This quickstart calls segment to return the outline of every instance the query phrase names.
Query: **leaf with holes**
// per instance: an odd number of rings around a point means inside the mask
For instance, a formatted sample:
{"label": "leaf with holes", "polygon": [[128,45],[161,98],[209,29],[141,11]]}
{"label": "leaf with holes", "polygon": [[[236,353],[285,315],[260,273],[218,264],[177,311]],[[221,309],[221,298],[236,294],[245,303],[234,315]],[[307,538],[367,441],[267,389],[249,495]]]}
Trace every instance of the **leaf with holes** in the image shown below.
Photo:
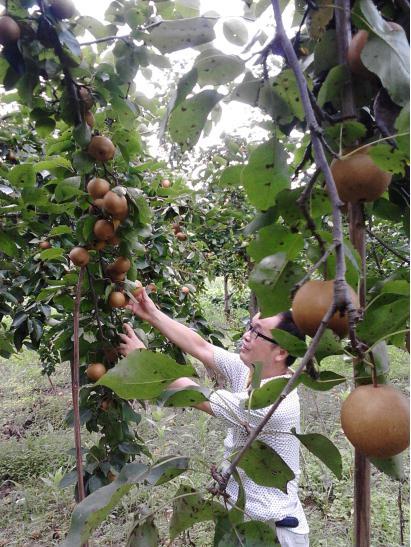
{"label": "leaf with holes", "polygon": [[326,27],[333,17],[334,12],[334,8],[333,4],[328,1],[330,0],[316,0],[316,9],[309,9],[307,18],[306,22],[308,31],[311,38],[316,41],[320,38],[325,31]]}
{"label": "leaf with holes", "polygon": [[247,195],[251,204],[261,210],[266,210],[275,203],[276,196],[280,191],[289,186],[289,180],[287,164],[287,156],[282,144],[275,139],[271,139],[257,147],[250,155],[248,163],[244,168],[241,175],[241,182],[245,187]]}
{"label": "leaf with holes", "polygon": [[210,112],[223,96],[214,90],[205,90],[192,97],[181,102],[172,112],[169,121],[169,129],[172,140],[180,145],[183,152],[193,147],[199,139],[208,116]]}
{"label": "leaf with holes", "polygon": [[319,342],[315,351],[315,356],[319,364],[326,357],[333,355],[339,355],[344,353],[340,340],[334,333],[331,329],[326,329],[323,334]]}
{"label": "leaf with holes", "polygon": [[144,36],[145,42],[154,46],[164,54],[183,49],[193,47],[210,42],[215,38],[214,26],[218,18],[200,17],[184,19],[164,21],[153,28],[148,36]]}
{"label": "leaf with holes", "polygon": [[170,525],[170,539],[172,540],[183,531],[190,527],[194,524],[200,522],[215,520],[220,516],[227,514],[227,512],[222,505],[211,499],[205,499],[193,488],[187,485],[181,484],[174,497],[173,506],[173,513]]}
{"label": "leaf with holes", "polygon": [[336,108],[340,106],[342,100],[343,92],[350,77],[349,72],[347,67],[339,65],[331,69],[322,85],[318,95],[318,105],[323,106],[328,102],[332,103]]}
{"label": "leaf with holes", "polygon": [[256,265],[250,277],[249,287],[256,293],[262,314],[267,317],[274,315],[291,307],[291,301],[290,292],[293,287],[304,275],[304,271],[297,263],[289,262],[284,252],[275,254],[264,258],[260,263]]}
{"label": "leaf with holes", "polygon": [[219,85],[231,82],[240,74],[243,72],[244,66],[244,62],[238,57],[234,55],[227,55],[216,49],[212,48],[201,53],[195,60],[194,66],[197,70],[198,78],[198,82],[201,86],[208,85]]}
{"label": "leaf with holes", "polygon": [[108,371],[98,382],[98,385],[103,385],[110,388],[121,397],[125,399],[151,399],[159,396],[166,386],[178,378],[186,376],[197,376],[196,372],[193,367],[179,364],[168,356],[146,350],[135,350],[125,358],[118,362],[116,366]]}
{"label": "leaf with holes", "polygon": [[409,153],[405,151],[405,153],[398,149],[393,148],[388,144],[382,143],[371,147],[369,150],[369,154],[378,167],[384,171],[405,175],[405,171],[409,163]]}
{"label": "leaf with holes", "polygon": [[273,528],[266,523],[259,521],[249,521],[233,526],[228,517],[221,517],[216,523],[213,547],[275,547],[280,545],[277,540]]}
{"label": "leaf with holes", "polygon": [[232,43],[239,46],[245,45],[248,39],[248,31],[246,25],[239,19],[229,19],[223,22],[223,32],[226,39]]}
{"label": "leaf with holes", "polygon": [[245,471],[249,478],[259,485],[264,486],[277,488],[287,494],[287,483],[295,477],[294,473],[284,461],[271,447],[256,439],[251,445],[239,461],[238,466]]}
{"label": "leaf with holes", "polygon": [[[302,122],[305,118],[305,113],[303,108],[297,83],[294,73],[291,69],[284,70],[274,79],[273,86],[274,91],[287,103],[292,113]],[[308,87],[311,88],[312,84],[307,80]]]}
{"label": "leaf with holes", "polygon": [[160,544],[160,537],[156,526],[154,522],[154,518],[155,517],[151,516],[146,518],[142,521],[137,522],[128,538],[127,542],[126,547],[158,547]]}

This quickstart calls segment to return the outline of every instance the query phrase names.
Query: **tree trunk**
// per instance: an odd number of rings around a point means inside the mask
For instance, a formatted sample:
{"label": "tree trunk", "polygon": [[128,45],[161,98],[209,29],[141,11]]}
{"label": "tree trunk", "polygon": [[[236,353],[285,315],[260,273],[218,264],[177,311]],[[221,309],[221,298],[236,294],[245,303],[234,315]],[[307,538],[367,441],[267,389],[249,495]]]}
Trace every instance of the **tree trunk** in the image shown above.
{"label": "tree trunk", "polygon": [[[370,464],[368,459],[357,450],[355,451],[354,488],[354,541],[355,547],[367,547],[370,543]],[[365,229],[362,205],[358,204],[349,204],[349,223],[350,239],[361,258],[361,269],[359,298],[361,306],[365,308],[366,278]],[[339,64],[347,66],[347,52],[351,37],[351,11],[350,0],[336,0],[334,13],[336,25]],[[356,110],[351,79],[349,76],[343,89],[342,112],[343,116],[351,116],[356,119]]]}

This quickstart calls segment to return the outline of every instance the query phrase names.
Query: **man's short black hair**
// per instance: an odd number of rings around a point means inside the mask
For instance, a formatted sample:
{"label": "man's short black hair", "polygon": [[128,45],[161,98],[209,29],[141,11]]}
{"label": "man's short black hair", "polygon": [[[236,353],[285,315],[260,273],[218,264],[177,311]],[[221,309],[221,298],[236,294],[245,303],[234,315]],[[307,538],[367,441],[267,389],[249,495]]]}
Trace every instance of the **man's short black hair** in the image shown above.
{"label": "man's short black hair", "polygon": [[[295,323],[290,309],[279,314],[281,318],[280,322],[276,328],[283,330],[296,337],[305,342],[305,336],[299,329]],[[296,359],[296,357],[288,354],[286,361],[287,368],[292,365]]]}

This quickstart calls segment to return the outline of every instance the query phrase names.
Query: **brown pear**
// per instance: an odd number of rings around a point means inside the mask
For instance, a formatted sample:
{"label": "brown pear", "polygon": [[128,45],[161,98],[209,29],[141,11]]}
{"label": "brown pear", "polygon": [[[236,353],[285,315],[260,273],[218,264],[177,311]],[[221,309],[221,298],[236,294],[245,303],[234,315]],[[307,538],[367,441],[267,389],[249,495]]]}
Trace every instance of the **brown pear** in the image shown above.
{"label": "brown pear", "polygon": [[90,257],[88,252],[86,248],[80,247],[75,247],[69,252],[69,257],[72,262],[75,266],[82,267],[86,266],[89,263]]}
{"label": "brown pear", "polygon": [[103,205],[104,209],[116,219],[123,219],[127,216],[128,212],[128,208],[127,199],[113,191],[108,191],[104,196],[103,201]]}
{"label": "brown pear", "polygon": [[370,202],[376,200],[387,190],[392,178],[392,174],[384,171],[378,167],[368,153],[369,147],[361,149],[345,158],[333,160],[330,166],[340,199],[344,202],[356,202],[361,201]]}
{"label": "brown pear", "polygon": [[70,0],[51,0],[50,8],[55,18],[61,20],[70,18],[74,16],[75,12],[75,8],[74,3]]}
{"label": "brown pear", "polygon": [[1,17],[0,18],[0,45],[6,45],[11,43],[15,43],[20,37],[21,31],[19,26],[14,19],[6,15]]}
{"label": "brown pear", "polygon": [[108,299],[108,303],[111,308],[121,308],[125,307],[127,303],[127,299],[124,293],[118,291],[114,291],[112,292],[111,292]]}
{"label": "brown pear", "polygon": [[100,379],[107,371],[106,367],[101,363],[91,363],[86,369],[86,374],[89,379],[94,382]]}
{"label": "brown pear", "polygon": [[87,191],[90,196],[95,200],[104,197],[110,189],[110,185],[108,181],[104,179],[95,177],[90,180],[87,185]]}
{"label": "brown pear", "polygon": [[[319,280],[312,280],[307,282],[297,291],[292,302],[292,313],[294,321],[300,330],[305,334],[313,337],[321,323],[323,317],[329,308],[333,300],[334,280],[325,281]],[[343,337],[348,333],[349,326],[347,312],[341,317],[340,312],[336,312],[332,317],[328,325],[338,336]],[[350,299],[355,308],[359,308],[359,300],[355,291],[349,286]]]}
{"label": "brown pear", "polygon": [[341,424],[345,434],[354,447],[368,457],[383,458],[388,458],[399,454],[409,446],[410,430],[410,418],[409,399],[397,389],[389,385],[376,385],[371,384],[356,387],[344,402],[341,409]]}
{"label": "brown pear", "polygon": [[115,152],[115,147],[111,141],[111,140],[103,136],[99,135],[92,137],[87,149],[88,154],[93,158],[98,161],[105,162],[110,160],[114,158]]}
{"label": "brown pear", "polygon": [[94,226],[93,231],[96,238],[101,241],[107,241],[114,236],[114,229],[113,225],[110,221],[103,219],[99,219],[101,220],[97,220]]}

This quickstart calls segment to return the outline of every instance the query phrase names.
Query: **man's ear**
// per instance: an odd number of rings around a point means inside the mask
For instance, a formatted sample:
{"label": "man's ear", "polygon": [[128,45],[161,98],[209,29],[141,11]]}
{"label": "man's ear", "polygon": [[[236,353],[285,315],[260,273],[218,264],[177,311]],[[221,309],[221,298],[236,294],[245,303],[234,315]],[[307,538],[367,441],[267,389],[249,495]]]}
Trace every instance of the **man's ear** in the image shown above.
{"label": "man's ear", "polygon": [[279,361],[285,361],[287,358],[289,354],[290,353],[286,350],[280,347],[279,346],[279,350],[276,356],[276,360]]}

